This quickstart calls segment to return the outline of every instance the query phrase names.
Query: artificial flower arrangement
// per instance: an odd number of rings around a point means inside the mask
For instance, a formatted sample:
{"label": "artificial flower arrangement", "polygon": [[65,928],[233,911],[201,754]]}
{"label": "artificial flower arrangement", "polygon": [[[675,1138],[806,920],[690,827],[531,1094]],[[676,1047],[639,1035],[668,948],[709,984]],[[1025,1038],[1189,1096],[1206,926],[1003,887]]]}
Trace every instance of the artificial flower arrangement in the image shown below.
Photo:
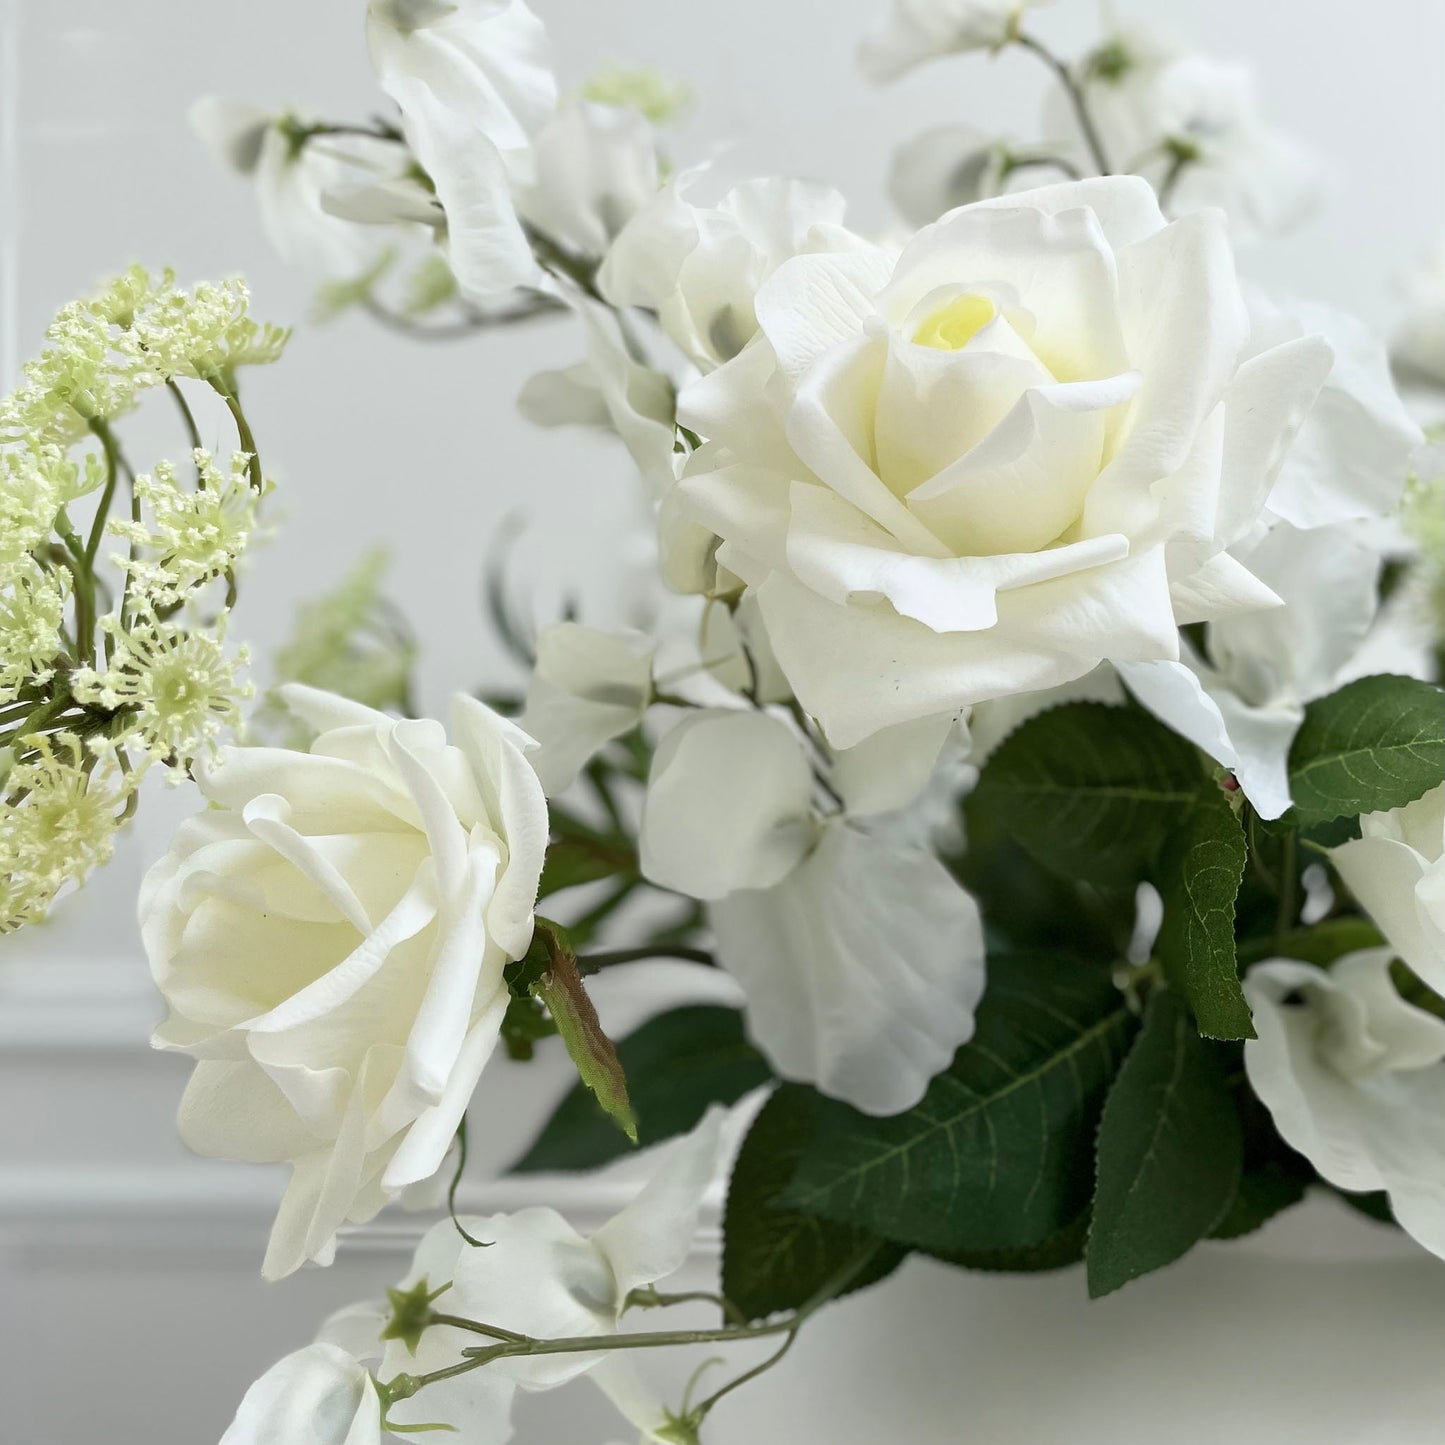
{"label": "artificial flower arrangement", "polygon": [[[651,629],[603,630],[571,617],[529,634],[497,585],[495,619],[531,672],[524,696],[458,695],[448,724],[407,715],[413,641],[363,569],[306,614],[277,693],[242,732],[244,654],[225,637],[269,482],[241,400],[244,368],[278,360],[287,334],[252,322],[240,283],[185,289],[136,269],[61,313],[21,387],[0,404],[0,742],[5,746],[1,928],[28,925],[107,856],[151,769],[194,786],[206,804],[145,878],[140,924],[168,1014],[155,1043],[195,1057],[179,1125],[196,1152],[292,1166],[263,1272],[329,1263],[343,1229],[461,1166],[468,1109],[493,1054],[565,1048],[579,1079],[519,1168],[583,1169],[680,1135],[635,1201],[588,1239],[550,1209],[439,1221],[388,1298],[345,1309],[245,1395],[227,1445],[362,1445],[431,1428],[505,1441],[514,1394],[590,1377],[647,1439],[691,1443],[735,1384],[663,1402],[633,1368],[643,1350],[793,1339],[818,1308],[885,1277],[912,1251],[973,1271],[1084,1267],[1080,1287],[1101,1296],[1327,1188],[1445,1254],[1445,727],[1440,459],[1397,398],[1385,349],[1352,319],[1242,286],[1233,241],[1289,222],[1307,200],[1308,159],[1260,120],[1245,75],[1127,27],[1068,62],[1039,39],[1032,5],[1004,0],[895,0],[861,57],[878,82],[952,53],[1028,49],[1054,77],[1045,144],[1024,145],[949,126],[901,148],[891,183],[912,235],[882,242],[848,228],[840,195],[805,181],[668,171],[658,138],[679,93],[658,76],[613,74],[560,101],[542,25],[521,0],[370,0],[365,25],[388,114],[357,125],[203,101],[196,128],[256,186],[268,233],[286,254],[325,273],[324,299],[426,336],[575,314],[586,359],[525,384],[528,416],[610,429],[634,458],[654,528],[658,588]],[[589,975],[654,956],[726,971],[743,1003],[663,1009],[629,1038],[609,1039],[586,994]],[[761,1093],[729,1169],[716,1323],[670,1330],[667,1279],[685,1259],[720,1159],[723,1111]],[[189,455],[136,472],[117,423],[149,394],[174,407]],[[193,403],[208,393],[235,425],[232,457],[205,451]],[[1423,302],[1408,337],[1415,372],[1445,374]]]}

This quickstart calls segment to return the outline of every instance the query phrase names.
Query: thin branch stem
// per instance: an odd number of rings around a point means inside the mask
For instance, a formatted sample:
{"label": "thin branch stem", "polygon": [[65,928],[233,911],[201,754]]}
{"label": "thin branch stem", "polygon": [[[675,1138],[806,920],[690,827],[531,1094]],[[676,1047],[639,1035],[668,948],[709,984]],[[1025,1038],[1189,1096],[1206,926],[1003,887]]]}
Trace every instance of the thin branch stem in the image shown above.
{"label": "thin branch stem", "polygon": [[168,378],[164,384],[171,394],[178,408],[193,452],[203,449],[200,433],[194,414],[182,390],[174,378]]}
{"label": "thin branch stem", "polygon": [[1035,38],[1025,33],[1017,33],[1014,37],[1015,43],[1037,56],[1055,75],[1063,86],[1075,115],[1091,158],[1100,175],[1111,175],[1113,170],[1081,85],[1068,64]]}
{"label": "thin branch stem", "polygon": [[581,955],[576,960],[579,971],[584,975],[590,975],[614,966],[655,958],[667,958],[716,967],[716,960],[710,952],[695,947],[653,944]]}

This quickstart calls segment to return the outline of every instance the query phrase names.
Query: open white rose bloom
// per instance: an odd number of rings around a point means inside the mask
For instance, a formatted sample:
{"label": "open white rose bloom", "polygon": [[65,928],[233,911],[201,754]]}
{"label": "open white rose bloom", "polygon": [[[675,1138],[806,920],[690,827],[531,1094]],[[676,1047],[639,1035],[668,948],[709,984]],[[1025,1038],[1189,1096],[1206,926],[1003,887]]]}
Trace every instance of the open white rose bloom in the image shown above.
{"label": "open white rose bloom", "polygon": [[[522,0],[370,0],[358,18],[381,95],[365,121],[201,99],[191,121],[222,165],[250,179],[271,244],[322,281],[320,316],[356,309],[404,336],[458,343],[552,317],[555,358],[506,378],[527,421],[607,433],[636,485],[614,499],[626,541],[585,539],[601,591],[521,476],[522,545],[493,493],[449,510],[419,474],[384,521],[394,545],[482,586],[487,615],[410,619],[387,596],[374,557],[299,611],[258,707],[235,634],[270,478],[237,372],[280,360],[288,333],[251,321],[240,282],[185,288],[135,267],[59,313],[0,418],[0,933],[31,925],[107,859],[158,770],[201,804],[144,877],[139,928],[167,1014],[153,1042],[194,1059],[178,1130],[196,1154],[290,1167],[261,1272],[326,1265],[388,1205],[428,1209],[402,1283],[336,1315],[245,1392],[224,1445],[376,1445],[438,1430],[475,1445],[526,1437],[526,1395],[592,1381],[586,1407],[668,1445],[699,1445],[732,1391],[780,1362],[815,1313],[921,1254],[936,1273],[1062,1271],[1091,1296],[1110,1294],[1208,1244],[1198,1270],[1309,1195],[1361,1229],[1394,1227],[1423,1270],[1445,1251],[1445,504],[1438,393],[1399,397],[1394,369],[1424,387],[1439,317],[1419,294],[1392,359],[1366,323],[1318,302],[1262,291],[1237,243],[1301,219],[1318,170],[1270,120],[1249,68],[1198,56],[1119,17],[1075,59],[1055,50],[1043,0],[890,0],[858,54],[870,80],[1006,61],[1046,83],[1043,138],[1006,136],[968,112],[901,143],[889,186],[910,230],[865,227],[840,191],[805,176],[736,174],[720,149],[667,130],[686,92],[656,72],[558,75],[544,23]],[[461,678],[445,725],[418,703],[417,656],[476,657],[489,626],[516,668]],[[133,464],[128,414],[161,390],[187,443],[179,458]],[[596,1188],[624,1195],[590,1233],[552,1204]],[[456,456],[495,474],[474,416],[457,417]],[[235,432],[228,463],[203,448],[195,401]],[[896,1387],[830,1364],[839,1396]],[[489,1170],[528,1126],[530,1141],[502,1186]],[[616,1166],[606,1180],[559,1187],[554,1176]],[[602,471],[568,460],[593,506]],[[720,1271],[708,1252],[725,1172]]]}
{"label": "open white rose bloom", "polygon": [[145,943],[171,1014],[155,1034],[158,1046],[190,1052],[198,1061],[180,1111],[181,1136],[199,1153],[292,1164],[291,1179],[267,1254],[266,1273],[286,1274],[308,1259],[330,1260],[341,1224],[373,1216],[388,1198],[439,1169],[498,1035],[507,1000],[502,966],[526,953],[547,831],[546,803],[517,728],[464,696],[456,702],[453,743],[436,722],[396,720],[340,698],[295,687],[286,700],[319,734],[307,754],[260,747],[228,750],[198,782],[212,809],[186,824],[146,880],[140,904]]}

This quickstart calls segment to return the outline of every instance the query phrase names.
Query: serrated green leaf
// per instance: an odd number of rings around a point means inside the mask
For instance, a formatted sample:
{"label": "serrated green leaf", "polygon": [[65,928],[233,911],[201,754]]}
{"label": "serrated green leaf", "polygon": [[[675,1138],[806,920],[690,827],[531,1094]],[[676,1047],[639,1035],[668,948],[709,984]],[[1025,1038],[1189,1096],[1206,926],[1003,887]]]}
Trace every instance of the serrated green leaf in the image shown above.
{"label": "serrated green leaf", "polygon": [[1290,781],[1294,807],[1289,817],[1302,827],[1335,819],[1405,806],[1445,780],[1445,694],[1439,687],[1404,676],[1378,675],[1362,678],[1309,705],[1290,752]]}
{"label": "serrated green leaf", "polygon": [[877,1258],[858,1274],[846,1293],[876,1282],[895,1270],[907,1251],[881,1242],[864,1230],[775,1206],[774,1199],[792,1176],[809,1131],[818,1095],[804,1086],[784,1084],[771,1096],[751,1127],[732,1171],[723,1223],[722,1291],[751,1321],[803,1305],[869,1246],[878,1246]]}
{"label": "serrated green leaf", "polygon": [[1163,920],[1155,947],[1169,980],[1188,998],[1201,1032],[1216,1039],[1254,1038],[1252,1018],[1239,981],[1234,927],[1236,903],[1248,856],[1244,833],[1223,792],[1211,786],[1199,793],[1197,802],[1168,841],[1160,859],[1157,881],[1164,907]]}
{"label": "serrated green leaf", "polygon": [[1058,874],[1104,884],[1131,884],[1141,878],[1171,828],[1196,799],[1203,771],[1196,749],[1140,709],[1079,702],[1055,708],[1024,723],[996,751],[985,766],[976,793],[977,805],[992,812],[1031,855]]}
{"label": "serrated green leaf", "polygon": [[[764,1059],[746,1039],[741,1011],[724,1006],[694,1005],[671,1010],[648,1021],[615,1045],[637,1119],[638,1144],[645,1147],[692,1130],[712,1103],[731,1104],[772,1077]],[[631,1150],[588,1090],[580,1082],[567,1093],[531,1148],[513,1167],[516,1172],[569,1171],[597,1168]]]}
{"label": "serrated green leaf", "polygon": [[964,1269],[995,1273],[1042,1273],[1065,1268],[1083,1261],[1090,1219],[1088,1211],[1037,1245],[1027,1248],[963,1251],[950,1254],[934,1253],[931,1257]]}
{"label": "serrated green leaf", "polygon": [[797,1172],[778,1203],[868,1229],[882,1237],[934,1251],[1025,1249],[1041,1244],[1087,1209],[1094,1134],[1105,1093],[1137,1024],[1106,972],[1094,966],[1053,955],[1006,955],[989,961],[989,984],[978,1014],[976,1034],[914,1108],[890,1118],[868,1117],[837,1101],[822,1100]]}
{"label": "serrated green leaf", "polygon": [[1086,1253],[1089,1293],[1096,1298],[1179,1258],[1219,1224],[1237,1193],[1243,1164],[1243,1133],[1227,1085],[1209,1044],[1200,1038],[1184,1000],[1170,990],[1156,990],[1148,1001],[1143,1026],[1108,1095],[1097,1136],[1098,1180]]}

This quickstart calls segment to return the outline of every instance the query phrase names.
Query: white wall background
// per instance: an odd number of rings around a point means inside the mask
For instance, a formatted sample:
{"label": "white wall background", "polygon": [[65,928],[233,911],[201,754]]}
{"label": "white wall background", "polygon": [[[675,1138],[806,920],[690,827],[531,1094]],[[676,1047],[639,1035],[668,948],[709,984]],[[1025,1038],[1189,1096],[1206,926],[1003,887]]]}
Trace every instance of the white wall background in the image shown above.
{"label": "white wall background", "polygon": [[[196,1445],[216,1438],[243,1388],[267,1360],[307,1338],[322,1310],[395,1275],[405,1245],[383,1229],[337,1267],[266,1291],[254,1274],[276,1181],[253,1171],[187,1160],[169,1132],[181,1070],[141,1047],[153,1010],[129,917],[141,861],[161,849],[176,800],[160,800],[113,868],[47,928],[0,945],[0,1438],[72,1444]],[[1445,1406],[1437,1385],[1445,1288],[1441,1274],[1360,1227],[1344,1226],[1347,1254],[1385,1257],[1328,1271],[1270,1262],[1274,1245],[1213,1254],[1100,1309],[1085,1309],[1078,1279],[971,1283],[918,1265],[799,1348],[796,1365],[719,1419],[723,1441],[1052,1440],[1425,1440],[1412,1423]],[[421,700],[435,710],[451,689],[500,676],[501,659],[476,606],[481,550],[500,517],[520,508],[548,538],[525,549],[545,609],[561,590],[579,591],[599,615],[613,603],[608,573],[632,526],[634,485],[621,452],[582,434],[534,432],[513,415],[513,395],[532,369],[574,359],[565,322],[448,347],[418,348],[351,317],[326,330],[301,329],[284,365],[251,381],[251,406],[285,523],[248,578],[237,626],[262,655],[285,635],[297,597],[330,583],[378,536],[393,549],[395,594],[429,639]],[[216,90],[341,118],[377,108],[360,31],[361,1],[0,0],[0,377],[33,346],[56,305],[131,260],[174,265],[185,279],[244,271],[264,316],[303,318],[309,286],[267,251],[246,186],[213,170],[183,121],[194,97]],[[880,0],[536,0],[553,31],[564,82],[576,84],[605,62],[656,64],[690,83],[698,103],[672,142],[678,161],[696,160],[725,138],[738,171],[812,175],[845,188],[863,228],[889,221],[882,181],[892,144],[929,124],[957,117],[1028,135],[1039,109],[1042,78],[1026,56],[939,65],[884,93],[854,78],[850,54]],[[1444,9],[1434,0],[1377,0],[1369,6],[1301,0],[1141,0],[1140,13],[1258,66],[1275,115],[1331,161],[1336,186],[1312,225],[1249,253],[1243,268],[1258,280],[1347,305],[1382,327],[1394,318],[1399,278],[1442,231]],[[1250,1430],[1271,1390],[1285,1402],[1321,1364],[1295,1336],[1300,1319],[1329,1317],[1327,1390],[1297,1429]],[[586,1413],[538,1415],[530,1441],[604,1441],[610,1423]],[[1067,50],[1089,36],[1094,7],[1068,0],[1037,20]],[[1191,1383],[1204,1360],[1249,1387],[1195,1400]],[[1176,1350],[1159,1351],[1163,1316],[1182,1290],[1189,1303]],[[1083,1377],[1103,1377],[1092,1411],[1053,1410]],[[515,1069],[487,1085],[509,1100],[537,1090]],[[517,1119],[494,1138],[493,1158],[504,1159],[525,1125]],[[646,1007],[647,979],[614,1006],[622,1017]],[[158,427],[145,437],[172,452],[180,442]],[[1140,1385],[1141,1350],[1156,1383]]]}

